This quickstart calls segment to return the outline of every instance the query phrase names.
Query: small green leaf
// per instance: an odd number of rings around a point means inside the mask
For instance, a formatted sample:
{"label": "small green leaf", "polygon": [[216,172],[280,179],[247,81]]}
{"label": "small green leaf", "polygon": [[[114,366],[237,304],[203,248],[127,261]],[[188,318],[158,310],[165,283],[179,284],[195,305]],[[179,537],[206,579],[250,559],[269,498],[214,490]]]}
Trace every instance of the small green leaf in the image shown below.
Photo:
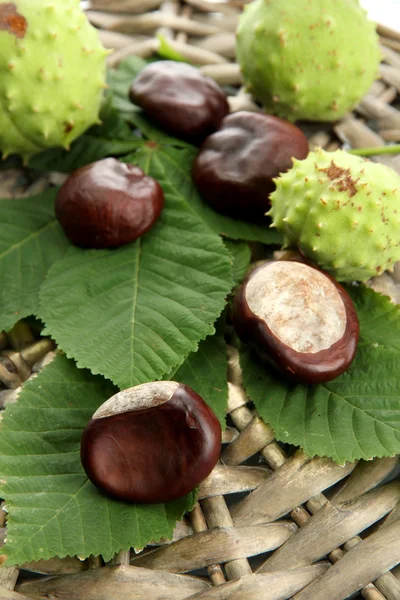
{"label": "small green leaf", "polygon": [[8,330],[19,320],[31,314],[37,314],[39,299],[39,288],[52,264],[64,255],[69,245],[54,215],[54,200],[57,192],[54,188],[39,195],[29,198],[0,200],[0,330]]}
{"label": "small green leaf", "polygon": [[231,240],[225,239],[224,243],[230,252],[233,258],[232,275],[235,286],[239,285],[242,281],[251,261],[251,252],[250,248],[248,244],[244,242],[236,242]]}
{"label": "small green leaf", "polygon": [[349,286],[346,288],[352,298],[356,308],[360,324],[360,334],[362,343],[372,344],[378,344],[389,350],[393,350],[400,351],[400,305],[393,304],[388,298],[363,285],[355,287]]}
{"label": "small green leaf", "polygon": [[157,51],[158,55],[165,59],[188,63],[189,61],[183,55],[178,52],[173,48],[171,46],[165,36],[158,34],[157,37],[160,43]]}
{"label": "small green leaf", "polygon": [[255,404],[260,415],[273,429],[278,440],[302,447],[308,455],[328,456],[340,464],[362,458],[368,460],[374,457],[392,456],[400,452],[400,354],[380,347],[366,346],[359,349],[355,360],[347,372],[325,384],[310,386],[289,383],[267,366],[261,364],[248,348],[241,348],[241,363],[246,391]]}
{"label": "small green leaf", "polygon": [[134,104],[130,102],[128,95],[129,89],[133,81],[140,72],[148,63],[148,62],[135,55],[131,55],[130,57],[120,62],[117,69],[111,69],[108,71],[107,78],[108,84],[113,97],[113,104],[125,118],[129,119],[138,108]]}
{"label": "small green leaf", "polygon": [[73,362],[60,355],[34,379],[25,385],[16,404],[7,407],[0,428],[0,469],[2,480],[1,496],[6,499],[8,513],[7,542],[3,550],[8,559],[7,564],[19,564],[53,557],[102,555],[107,562],[116,553],[131,547],[142,548],[150,541],[171,536],[176,522],[194,504],[194,493],[171,503],[149,505],[129,504],[108,498],[87,479],[80,462],[80,440],[83,429],[99,405],[116,392],[111,383],[84,370],[78,370]]}
{"label": "small green leaf", "polygon": [[148,119],[143,111],[139,110],[130,115],[129,122],[138,129],[145,140],[153,144],[161,144],[165,146],[172,146],[178,148],[189,148],[194,149],[193,146],[186,142],[170,135],[158,127]]}
{"label": "small green leaf", "polygon": [[185,203],[180,179],[166,160],[166,154],[151,146],[144,146],[141,153],[135,154],[137,164],[161,183],[165,196],[165,208],[156,225],[144,236],[132,244],[110,251],[72,249],[66,257],[53,266],[42,288],[40,316],[46,325],[45,332],[54,338],[67,355],[77,360],[78,366],[90,368],[94,374],[102,374],[122,388],[161,378],[173,368],[181,364],[190,353],[196,350],[200,341],[214,332],[214,323],[224,308],[226,297],[232,287],[230,258],[220,237],[211,231]]}
{"label": "small green leaf", "polygon": [[207,404],[211,407],[221,423],[221,427],[225,430],[226,420],[226,414],[228,394],[227,379],[227,365],[226,346],[222,335],[214,335],[201,342],[197,351],[189,356],[180,368],[164,379],[171,379],[186,384],[199,394]]}

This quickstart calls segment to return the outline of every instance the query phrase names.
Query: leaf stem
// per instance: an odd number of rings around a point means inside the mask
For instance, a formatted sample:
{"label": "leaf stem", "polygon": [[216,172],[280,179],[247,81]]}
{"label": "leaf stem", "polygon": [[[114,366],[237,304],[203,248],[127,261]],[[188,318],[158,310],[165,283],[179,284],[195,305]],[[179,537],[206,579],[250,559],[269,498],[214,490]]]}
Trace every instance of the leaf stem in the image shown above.
{"label": "leaf stem", "polygon": [[369,156],[389,154],[395,154],[400,153],[400,144],[395,144],[391,145],[377,147],[367,148],[359,148],[348,150],[348,153],[355,155],[364,156]]}

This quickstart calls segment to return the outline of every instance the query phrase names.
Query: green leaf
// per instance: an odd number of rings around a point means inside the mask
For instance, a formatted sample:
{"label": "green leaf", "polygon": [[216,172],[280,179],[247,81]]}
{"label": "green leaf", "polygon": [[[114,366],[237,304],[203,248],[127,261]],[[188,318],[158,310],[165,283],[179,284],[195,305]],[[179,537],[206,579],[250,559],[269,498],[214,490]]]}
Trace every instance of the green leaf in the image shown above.
{"label": "green leaf", "polygon": [[165,504],[149,505],[128,504],[108,498],[87,479],[80,462],[80,440],[82,431],[98,406],[117,391],[111,383],[84,370],[78,370],[73,362],[60,355],[36,377],[25,385],[16,404],[7,407],[0,428],[0,470],[3,480],[0,495],[6,499],[8,513],[7,542],[2,551],[8,556],[8,564],[19,564],[53,557],[102,555],[106,561],[111,559],[113,554],[131,547],[143,548],[149,541],[171,536],[176,522],[194,503],[193,493],[177,501]]}
{"label": "green leaf", "polygon": [[[172,147],[168,145],[160,144],[158,147],[158,154],[163,156],[163,160],[170,170],[174,172],[174,176],[179,179],[180,188],[185,199],[193,209],[211,229],[225,237],[235,240],[241,240],[258,241],[268,244],[282,245],[283,240],[282,235],[269,227],[269,220],[265,217],[265,224],[261,225],[253,224],[227,217],[215,212],[207,203],[202,200],[195,187],[192,180],[191,173],[193,161],[198,151],[196,148],[186,145],[186,148]],[[127,157],[123,160],[136,162],[139,156],[135,154],[130,157]],[[152,141],[148,142],[151,146]]]}
{"label": "green leaf", "polygon": [[165,59],[188,63],[189,61],[181,54],[171,47],[166,37],[158,33],[157,38],[160,43],[157,51],[158,55]]}
{"label": "green leaf", "polygon": [[140,143],[132,134],[132,140],[112,140],[104,139],[88,135],[83,135],[74,143],[69,151],[59,148],[46,151],[32,158],[29,164],[30,168],[43,171],[52,170],[69,173],[83,166],[110,156],[123,156],[133,151]]}
{"label": "green leaf", "polygon": [[137,56],[133,55],[119,63],[118,68],[109,70],[107,76],[107,81],[113,97],[113,104],[125,118],[129,119],[135,111],[139,110],[129,99],[128,95],[129,89],[133,81],[140,72],[149,62]]}
{"label": "green leaf", "polygon": [[53,205],[57,190],[51,189],[39,195],[29,198],[0,200],[0,330],[8,330],[19,320],[29,315],[37,313],[39,301],[39,288],[52,264],[64,255],[68,247],[68,243],[55,217]]}
{"label": "green leaf", "polygon": [[358,286],[349,286],[346,288],[352,298],[356,308],[360,324],[360,336],[363,344],[378,344],[389,350],[393,350],[400,351],[400,306],[392,303],[387,296],[384,296],[363,285]]}
{"label": "green leaf", "polygon": [[308,455],[328,456],[340,464],[362,458],[368,460],[374,457],[392,456],[400,452],[400,354],[380,347],[366,346],[359,349],[355,360],[347,372],[330,382],[313,386],[290,384],[256,359],[251,351],[243,347],[241,351],[241,363],[246,391],[255,404],[260,415],[273,429],[277,439],[283,442],[301,446]]}
{"label": "green leaf", "polygon": [[45,332],[54,338],[67,355],[77,360],[78,366],[90,368],[94,374],[102,374],[122,388],[161,378],[173,368],[181,364],[189,354],[197,349],[198,342],[214,332],[214,323],[223,309],[232,284],[229,256],[220,238],[206,227],[195,213],[186,205],[180,180],[166,159],[167,152],[162,153],[152,146],[144,146],[136,156],[136,163],[160,182],[164,190],[166,204],[160,219],[148,233],[134,243],[111,251],[85,251],[75,248],[52,268],[42,288],[40,316],[46,325]]}
{"label": "green leaf", "polygon": [[140,110],[133,113],[129,119],[129,122],[136,127],[137,127],[143,137],[149,142],[153,144],[155,143],[164,145],[165,146],[172,146],[178,148],[190,148],[194,151],[197,151],[193,146],[186,142],[170,135],[159,128],[148,119],[143,111]]}
{"label": "green leaf", "polygon": [[174,380],[189,386],[200,395],[207,404],[211,407],[221,423],[221,427],[225,430],[226,422],[226,413],[228,396],[227,377],[227,365],[226,346],[224,340],[223,335],[214,335],[201,342],[198,349],[195,353],[190,354],[181,367],[164,379]]}
{"label": "green leaf", "polygon": [[231,240],[225,239],[224,241],[225,245],[231,253],[233,259],[232,274],[234,285],[235,286],[239,285],[242,281],[251,261],[251,251],[248,244],[244,242],[236,242]]}

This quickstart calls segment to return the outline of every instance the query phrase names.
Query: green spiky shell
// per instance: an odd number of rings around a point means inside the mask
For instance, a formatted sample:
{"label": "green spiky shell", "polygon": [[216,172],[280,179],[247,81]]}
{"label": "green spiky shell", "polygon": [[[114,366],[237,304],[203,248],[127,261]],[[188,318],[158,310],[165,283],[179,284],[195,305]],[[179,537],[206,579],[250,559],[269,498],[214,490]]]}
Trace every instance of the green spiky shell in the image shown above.
{"label": "green spiky shell", "polygon": [[302,119],[331,121],[340,118],[356,106],[373,82],[378,73],[378,67],[381,56],[374,24],[366,18],[366,13],[359,5],[358,0],[256,0],[245,6],[240,19],[237,34],[237,55],[248,91],[269,111],[290,120]]}
{"label": "green spiky shell", "polygon": [[364,281],[387,270],[392,270],[395,262],[400,260],[400,176],[389,167],[371,162],[343,151],[327,152],[319,149],[301,161],[294,159],[292,169],[275,180],[276,189],[270,196],[272,207],[268,214],[272,219],[272,225],[285,234],[285,246],[295,245],[307,257],[341,281],[359,280]]}
{"label": "green spiky shell", "polygon": [[[13,153],[19,153],[26,159],[30,156],[48,147],[61,146],[68,148],[71,142],[84,132],[88,127],[97,122],[105,83],[105,56],[107,52],[100,43],[97,31],[90,25],[77,0],[14,0],[13,4],[20,17],[26,21],[26,31],[22,38],[2,27],[0,31],[0,149],[4,156]],[[0,16],[2,10],[9,10],[10,4],[0,3]]]}

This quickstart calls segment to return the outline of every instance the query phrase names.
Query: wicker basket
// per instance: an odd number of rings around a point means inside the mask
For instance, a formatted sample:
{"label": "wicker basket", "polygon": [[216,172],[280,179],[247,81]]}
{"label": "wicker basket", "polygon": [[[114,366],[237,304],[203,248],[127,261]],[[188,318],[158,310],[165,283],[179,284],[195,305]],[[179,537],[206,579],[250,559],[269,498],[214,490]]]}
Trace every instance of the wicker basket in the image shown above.
{"label": "wicker basket", "polygon": [[[400,486],[398,457],[340,466],[325,458],[310,459],[299,450],[288,454],[274,438],[273,430],[256,415],[244,393],[236,351],[229,347],[229,421],[221,462],[201,486],[199,500],[193,512],[177,525],[172,543],[165,541],[138,554],[125,552],[117,555],[111,565],[103,565],[99,557],[83,561],[76,558],[51,560],[23,566],[24,572],[14,567],[0,569],[0,598],[76,600],[195,599],[338,600],[354,597],[370,600],[400,600],[400,532]],[[232,110],[260,110],[241,87],[241,74],[235,60],[234,30],[244,0],[217,3],[206,0],[93,0],[88,14],[90,19],[99,29],[104,44],[116,51],[108,58],[111,67],[133,52],[145,58],[153,55],[159,47],[158,34],[162,34],[172,47],[220,83],[235,91],[228,99]],[[374,84],[355,112],[328,128],[315,126],[309,136],[311,149],[318,145],[333,151],[344,143],[353,147],[380,146],[387,142],[400,142],[400,112],[394,106],[400,87],[400,35],[379,26],[384,59],[381,66],[381,79]],[[52,343],[46,339],[38,339],[33,329],[21,321],[9,334],[0,334],[0,379],[3,385],[0,400],[2,406],[15,401],[17,390],[51,355]],[[13,196],[36,193],[54,181],[54,173],[38,179],[27,173],[9,171],[0,174],[1,196]],[[399,264],[392,279],[386,273],[371,284],[400,303],[400,269]],[[400,155],[376,157],[400,172]],[[0,511],[0,525],[4,538],[5,513]],[[32,572],[53,576],[38,579]]]}

